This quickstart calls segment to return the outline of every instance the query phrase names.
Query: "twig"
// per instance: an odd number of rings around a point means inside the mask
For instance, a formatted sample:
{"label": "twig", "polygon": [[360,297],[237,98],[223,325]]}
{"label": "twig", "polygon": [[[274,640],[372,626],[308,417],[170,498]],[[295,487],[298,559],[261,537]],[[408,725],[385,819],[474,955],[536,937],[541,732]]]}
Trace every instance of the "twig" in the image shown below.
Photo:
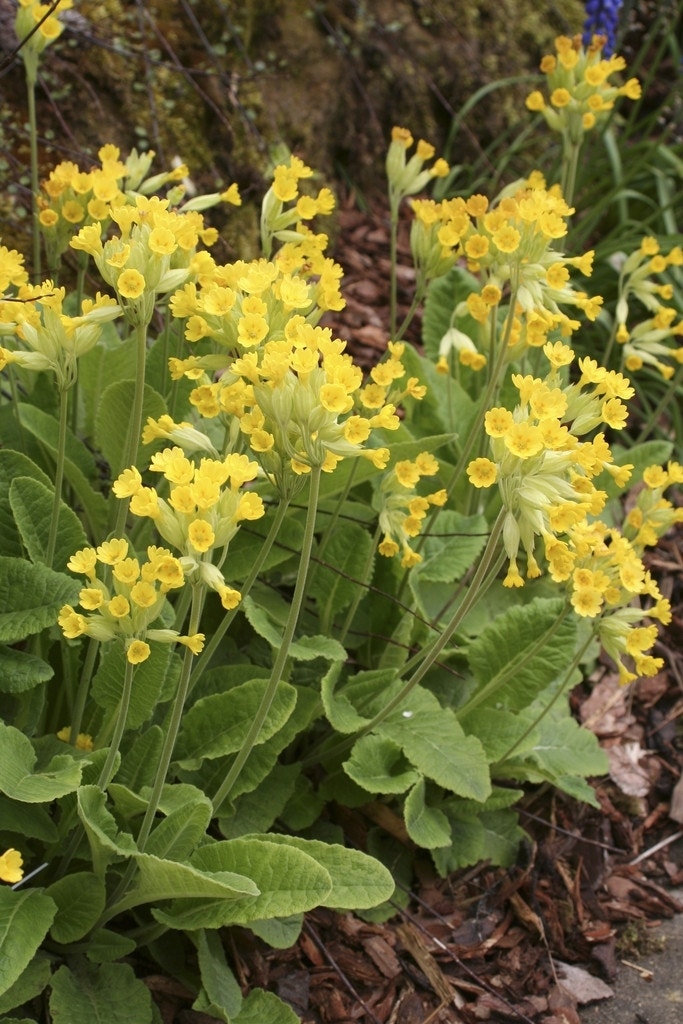
{"label": "twig", "polygon": [[641,862],[660,850],[674,842],[678,839],[683,837],[683,830],[681,830],[655,844],[654,846],[644,851],[635,858],[629,862],[629,866],[633,866]]}
{"label": "twig", "polygon": [[309,922],[305,922],[304,929],[338,976],[350,994],[358,1003],[373,1022],[373,1024],[382,1024],[371,1008],[366,1004],[352,983],[339,966],[315,930]]}

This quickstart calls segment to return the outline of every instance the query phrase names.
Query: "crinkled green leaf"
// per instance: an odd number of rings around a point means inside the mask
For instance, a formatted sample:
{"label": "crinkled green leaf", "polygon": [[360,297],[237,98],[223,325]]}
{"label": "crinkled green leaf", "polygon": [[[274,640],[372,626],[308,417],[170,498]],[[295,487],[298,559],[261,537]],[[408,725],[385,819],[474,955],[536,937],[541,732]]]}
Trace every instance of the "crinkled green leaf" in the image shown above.
{"label": "crinkled green leaf", "polygon": [[55,624],[60,609],[64,603],[75,603],[80,587],[74,579],[40,564],[34,565],[24,559],[0,556],[0,642],[12,644]]}
{"label": "crinkled green leaf", "polygon": [[189,864],[166,860],[144,853],[136,854],[138,873],[136,884],[123,901],[128,908],[145,903],[155,903],[166,900],[217,899],[226,904],[241,903],[246,899],[251,903],[260,893],[257,885],[248,875],[226,868],[204,869]]}
{"label": "crinkled green leaf", "polygon": [[576,641],[577,625],[574,617],[568,616],[559,621],[566,604],[561,598],[553,599],[536,599],[523,607],[515,606],[495,618],[470,645],[468,651],[470,664],[480,687],[480,692],[469,701],[467,706],[493,705],[519,711],[530,704],[545,687],[565,671],[573,659]]}
{"label": "crinkled green leaf", "polygon": [[53,1024],[152,1024],[154,1018],[150,990],[135,975],[131,965],[118,963],[93,964],[84,959],[72,963],[72,969],[63,964],[52,977],[52,989],[49,1004]]}
{"label": "crinkled green leaf", "polygon": [[[209,696],[198,701],[185,714],[176,749],[176,759],[189,767],[198,765],[204,758],[210,759],[237,752],[242,745],[268,687],[268,680],[252,679],[223,693]],[[282,681],[278,686],[276,694],[255,743],[262,744],[283,727],[295,708],[297,697],[295,688]]]}
{"label": "crinkled green leaf", "polygon": [[155,828],[149,838],[145,848],[147,853],[166,859],[177,860],[186,860],[205,835],[207,828],[212,816],[212,807],[210,799],[198,793],[193,800],[172,810]]}
{"label": "crinkled green leaf", "polygon": [[106,794],[96,785],[81,786],[77,794],[77,806],[78,814],[88,837],[95,874],[102,877],[108,865],[116,859],[129,857],[138,851],[131,835],[120,830],[115,819],[106,807]]}
{"label": "crinkled green leaf", "polygon": [[30,741],[23,733],[11,726],[0,723],[0,791],[12,798],[27,803],[38,803],[49,802],[77,789],[81,781],[82,762],[76,760],[67,754],[55,756],[46,768],[38,772],[33,771],[36,761],[36,754]]}
{"label": "crinkled green leaf", "polygon": [[368,572],[368,561],[372,548],[372,537],[370,532],[353,523],[345,522],[343,528],[333,533],[323,552],[321,563],[316,564],[315,571],[309,590],[318,605],[320,615],[323,621],[332,622],[335,615],[349,607],[354,599],[365,594],[368,590],[363,584]]}
{"label": "crinkled green leaf", "polygon": [[239,1013],[243,1001],[241,991],[233,973],[227,963],[222,941],[215,931],[198,930],[194,937],[195,941],[202,988],[200,995],[193,1005],[193,1009],[216,1016],[227,1024]]}
{"label": "crinkled green leaf", "polygon": [[420,779],[411,790],[406,797],[404,805],[404,817],[406,828],[412,840],[420,846],[427,849],[449,846],[452,841],[452,833],[450,823],[445,813],[438,808],[429,806],[426,801],[426,785],[424,779]]}
{"label": "crinkled green leaf", "polygon": [[4,994],[20,977],[35,955],[48,931],[56,913],[56,905],[48,896],[36,889],[14,890],[4,887],[0,891],[0,995]]}
{"label": "crinkled green leaf", "polygon": [[253,989],[243,1002],[241,1011],[237,1017],[233,1019],[232,1024],[271,1024],[300,1024],[299,1019],[292,1009],[273,993],[258,989]]}
{"label": "crinkled green leaf", "polygon": [[[95,415],[95,442],[109,463],[112,479],[116,478],[125,467],[124,460],[129,444],[128,432],[131,427],[130,414],[138,382],[132,379],[114,381],[107,386],[100,398]],[[149,416],[156,419],[167,412],[166,404],[162,396],[145,383],[143,399],[143,424]],[[138,463],[141,468],[147,464],[148,456],[142,449],[139,454]]]}
{"label": "crinkled green leaf", "polygon": [[9,491],[13,480],[19,477],[28,477],[42,484],[48,488],[52,486],[51,480],[36,463],[23,453],[7,448],[0,448],[0,555],[9,556],[17,556],[21,554],[21,542],[9,501]]}
{"label": "crinkled green leaf", "polygon": [[50,679],[54,674],[53,668],[41,658],[28,652],[0,645],[0,691],[7,693],[22,693]]}
{"label": "crinkled green leaf", "polygon": [[[53,513],[54,488],[47,487],[39,481],[26,477],[18,477],[11,484],[9,494],[10,505],[23,543],[32,563],[46,563],[47,544]],[[55,552],[51,567],[58,571],[65,571],[71,555],[87,544],[87,538],[79,518],[65,502],[61,500],[59,508],[59,520]]]}
{"label": "crinkled green leaf", "polygon": [[418,781],[420,775],[406,760],[401,747],[391,739],[377,734],[370,734],[360,738],[353,746],[350,758],[343,765],[345,773],[360,786],[372,793],[403,793]]}
{"label": "crinkled green leaf", "polygon": [[106,894],[103,880],[88,872],[77,872],[65,876],[49,886],[46,892],[57,906],[57,913],[50,930],[51,937],[56,942],[64,944],[74,942],[84,937],[96,923],[105,906]]}
{"label": "crinkled green leaf", "polygon": [[289,836],[278,833],[271,833],[257,837],[245,837],[246,840],[255,839],[278,844],[288,850],[294,848],[310,856],[329,873],[332,884],[332,890],[320,901],[319,905],[340,909],[363,909],[375,906],[390,897],[394,890],[394,881],[388,870],[377,860],[360,851],[350,849],[338,844]]}
{"label": "crinkled green leaf", "polygon": [[[143,724],[152,714],[167,686],[175,687],[180,671],[180,660],[171,645],[150,641],[150,657],[136,668],[126,726],[132,730]],[[111,712],[118,707],[121,696],[126,661],[124,648],[119,644],[108,644],[104,652],[92,682],[92,695],[98,705]]]}
{"label": "crinkled green leaf", "polygon": [[30,838],[35,838],[45,843],[52,843],[56,841],[58,836],[56,825],[47,810],[34,804],[28,804],[19,800],[13,800],[0,795],[0,831],[18,834]]}
{"label": "crinkled green leaf", "polygon": [[38,951],[15,982],[0,997],[0,1015],[3,1022],[7,1020],[5,1015],[7,1011],[22,1006],[40,994],[48,984],[51,976],[51,962],[48,956]]}
{"label": "crinkled green leaf", "polygon": [[[342,645],[332,637],[320,635],[300,637],[291,644],[289,650],[289,656],[296,661],[308,661],[320,657],[332,661],[345,660],[346,652]],[[276,650],[280,648],[282,643],[282,628],[271,618],[266,609],[258,605],[250,598],[246,598],[242,603],[242,609],[255,632],[266,640]]]}

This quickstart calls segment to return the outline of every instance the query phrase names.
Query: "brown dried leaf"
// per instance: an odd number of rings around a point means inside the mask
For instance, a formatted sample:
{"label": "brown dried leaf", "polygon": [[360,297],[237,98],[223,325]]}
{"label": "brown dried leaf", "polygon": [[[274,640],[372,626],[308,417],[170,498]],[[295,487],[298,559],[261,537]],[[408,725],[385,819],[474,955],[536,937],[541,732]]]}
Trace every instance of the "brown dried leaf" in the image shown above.
{"label": "brown dried leaf", "polygon": [[556,961],[555,964],[558,971],[561,987],[565,988],[576,1002],[582,1004],[613,997],[614,993],[612,988],[583,968]]}
{"label": "brown dried leaf", "polygon": [[652,784],[648,766],[641,763],[650,755],[637,743],[626,743],[610,748],[607,752],[610,765],[610,776],[624,794],[631,796],[644,797],[649,794]]}

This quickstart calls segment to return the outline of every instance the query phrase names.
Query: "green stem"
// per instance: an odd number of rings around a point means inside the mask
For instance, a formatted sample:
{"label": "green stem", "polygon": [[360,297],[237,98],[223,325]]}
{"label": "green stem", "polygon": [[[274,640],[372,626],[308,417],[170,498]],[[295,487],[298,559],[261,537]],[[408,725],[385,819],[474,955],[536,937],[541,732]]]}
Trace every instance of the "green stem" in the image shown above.
{"label": "green stem", "polygon": [[53,502],[45,559],[46,565],[51,568],[54,560],[59,523],[62,487],[64,474],[68,411],[69,404],[68,399],[69,393],[67,389],[59,388],[59,419]]}
{"label": "green stem", "polygon": [[71,729],[69,742],[74,744],[80,731],[85,707],[90,687],[90,683],[100,642],[90,637],[85,657],[74,704],[71,713]]}
{"label": "green stem", "polygon": [[[150,834],[166,780],[181,722],[186,699],[188,694],[191,671],[194,656],[190,648],[185,648],[180,680],[157,769],[150,797],[137,840],[138,850],[143,851]],[[192,588],[192,603],[188,631],[188,635],[193,635],[198,631],[205,591],[204,584],[194,584]]]}
{"label": "green stem", "polygon": [[374,559],[382,532],[379,524],[376,528],[371,547],[359,580],[357,579],[356,594],[348,611],[339,637],[339,641],[343,646],[359,605],[365,595],[374,563]]}
{"label": "green stem", "polygon": [[581,150],[581,142],[574,142],[565,138],[563,157],[563,165],[561,185],[562,194],[568,206],[572,205],[576,182],[580,152]]}
{"label": "green stem", "polygon": [[343,507],[352,488],[359,460],[354,459],[345,485],[333,512],[330,516],[326,525],[319,539],[315,564],[311,566],[309,578],[309,585],[311,585],[322,563],[327,546],[333,534]]}
{"label": "green stem", "polygon": [[398,240],[398,204],[395,199],[390,197],[390,318],[390,335],[393,340],[395,338],[397,322],[397,262]]}
{"label": "green stem", "polygon": [[426,292],[426,282],[422,278],[416,285],[416,290],[410,307],[400,327],[392,332],[392,340],[399,341],[403,338]]}
{"label": "green stem", "polygon": [[[276,509],[274,518],[267,536],[263,543],[248,575],[241,587],[242,600],[248,594],[263,566],[278,534],[290,502],[290,498],[282,498]],[[210,640],[203,650],[192,674],[192,689],[208,667],[212,658],[220,643],[239,610],[239,606],[227,612],[219,625],[213,633]]]}
{"label": "green stem", "polygon": [[116,723],[104,766],[101,771],[97,784],[101,790],[105,790],[111,780],[122,737],[125,729],[132,691],[132,686],[135,666],[126,659],[126,664],[120,701],[117,714]]}
{"label": "green stem", "polygon": [[33,279],[37,284],[41,279],[41,244],[39,214],[37,199],[39,192],[39,174],[38,159],[36,106],[35,97],[36,77],[27,70],[27,92],[29,127],[30,145],[30,161],[32,200],[32,213]]}
{"label": "green stem", "polygon": [[[467,595],[439,636],[425,651],[421,651],[406,663],[395,681],[400,680],[405,674],[415,668],[413,675],[407,680],[399,692],[362,728],[349,737],[345,737],[336,744],[325,749],[325,759],[330,758],[345,751],[350,744],[373,730],[385,720],[389,714],[402,704],[416,685],[421,681],[436,661],[458,627],[478,600],[482,598],[495,578],[500,566],[500,560],[497,556],[497,547],[502,531],[504,516],[503,510],[495,522],[486,547],[473,578]],[[304,760],[304,764],[313,763],[313,757]]]}
{"label": "green stem", "polygon": [[[123,463],[124,468],[131,467],[137,463],[138,452],[142,426],[147,348],[147,322],[136,326],[135,330],[136,346],[135,393],[128,427],[126,448]],[[118,503],[117,515],[113,529],[113,535],[117,537],[123,536],[130,499],[121,499]]]}
{"label": "green stem", "polygon": [[321,471],[318,466],[311,470],[308,509],[301,549],[299,568],[287,620],[280,645],[263,698],[243,744],[223,782],[220,786],[213,800],[213,810],[215,815],[229,795],[254,746],[274,699],[285,668],[304,596],[314,537],[316,516],[318,503]]}

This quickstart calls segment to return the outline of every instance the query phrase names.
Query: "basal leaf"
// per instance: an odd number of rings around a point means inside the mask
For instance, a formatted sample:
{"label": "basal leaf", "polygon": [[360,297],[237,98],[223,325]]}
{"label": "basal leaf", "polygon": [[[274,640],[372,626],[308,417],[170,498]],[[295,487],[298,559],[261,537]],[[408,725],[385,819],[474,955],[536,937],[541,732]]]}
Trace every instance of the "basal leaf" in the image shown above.
{"label": "basal leaf", "polygon": [[60,943],[71,943],[83,938],[96,923],[105,906],[106,893],[103,881],[90,872],[77,872],[65,876],[52,884],[45,892],[57,905],[57,914],[51,926],[50,933],[53,940]]}
{"label": "basal leaf", "polygon": [[12,481],[19,477],[28,477],[50,488],[52,484],[51,480],[36,463],[23,453],[7,448],[0,448],[0,555],[9,556],[17,556],[21,554],[21,542],[9,501],[9,492]]}
{"label": "basal leaf", "polygon": [[203,865],[197,866],[163,859],[144,853],[136,854],[138,875],[136,884],[122,902],[126,909],[146,903],[155,903],[168,900],[218,900],[223,904],[230,905],[246,901],[251,904],[259,895],[258,886],[251,878],[240,872],[221,867],[204,869]]}
{"label": "basal leaf", "polygon": [[[327,636],[311,636],[299,638],[291,643],[289,650],[289,655],[293,660],[308,661],[320,657],[333,661],[346,659],[346,651],[334,638]],[[250,598],[246,598],[242,603],[242,608],[250,624],[257,634],[267,640],[274,649],[279,649],[282,643],[282,629],[279,624],[274,621],[266,609]]]}
{"label": "basal leaf", "polygon": [[136,948],[136,941],[118,932],[101,928],[89,937],[86,955],[89,960],[94,963],[112,962],[123,958],[133,953]]}
{"label": "basal leaf", "polygon": [[420,846],[426,849],[431,849],[448,846],[452,843],[452,832],[448,818],[444,812],[438,808],[429,806],[426,801],[426,785],[424,779],[420,779],[411,790],[406,797],[404,805],[404,816],[406,828],[412,840]]}
{"label": "basal leaf", "polygon": [[13,799],[27,803],[38,803],[49,802],[77,789],[81,779],[82,763],[74,759],[69,755],[61,755],[54,758],[44,770],[37,772],[33,770],[36,763],[36,754],[30,741],[23,733],[11,726],[0,723],[0,791]]}
{"label": "basal leaf", "polygon": [[51,975],[51,962],[48,956],[38,952],[28,964],[16,981],[0,996],[0,1014],[3,1021],[7,1020],[7,1011],[20,1007],[32,1000],[42,992],[49,982]]}
{"label": "basal leaf", "polygon": [[[150,718],[167,686],[175,689],[180,670],[180,660],[171,645],[150,641],[151,654],[146,661],[136,667],[135,676],[127,719],[127,728],[136,729]],[[124,648],[119,644],[108,644],[102,656],[92,683],[92,695],[98,705],[111,712],[116,709],[120,701],[126,662]]]}
{"label": "basal leaf", "polygon": [[[201,699],[186,712],[176,748],[176,756],[179,762],[199,764],[205,757],[209,759],[233,753],[240,749],[266,692],[268,680],[254,679],[223,693]],[[282,728],[292,713],[296,704],[297,694],[295,688],[288,684],[281,682],[255,743],[262,744]]]}
{"label": "basal leaf", "polygon": [[162,858],[181,861],[187,859],[205,835],[207,828],[212,816],[212,805],[209,799],[198,793],[193,800],[172,810],[155,828],[151,834],[145,848],[146,852]]}
{"label": "basal leaf", "polygon": [[418,781],[420,775],[406,760],[401,747],[391,739],[377,734],[370,734],[362,737],[354,744],[350,758],[343,765],[344,771],[356,783],[372,793],[400,794],[406,791]]}
{"label": "basal leaf", "polygon": [[74,603],[77,599],[79,585],[76,580],[42,565],[32,565],[24,559],[0,556],[0,642],[12,644],[55,624],[60,609],[64,603]]}
{"label": "basal leaf", "polygon": [[[103,392],[95,414],[95,441],[109,464],[112,479],[115,479],[124,468],[124,459],[129,443],[128,432],[131,428],[130,411],[133,405],[137,384],[134,379],[114,381]],[[161,395],[148,385],[145,385],[143,400],[143,424],[149,416],[156,419],[167,412],[166,404]],[[141,468],[146,465],[148,455],[141,450],[138,461]]]}
{"label": "basal leaf", "polygon": [[245,840],[256,839],[278,844],[288,849],[294,848],[310,856],[329,873],[333,889],[321,900],[319,905],[340,909],[363,909],[375,906],[390,897],[394,890],[394,881],[388,870],[377,860],[360,851],[349,849],[339,844],[329,843],[284,835],[280,833],[271,833],[257,837],[245,837]]}
{"label": "basal leaf", "polygon": [[49,1005],[53,1024],[152,1024],[153,1016],[151,995],[149,989],[135,975],[132,967],[127,964],[113,963],[93,964],[84,959],[72,963],[73,970],[63,964],[52,977],[52,989]]}
{"label": "basal leaf", "polygon": [[38,839],[45,843],[52,843],[56,841],[58,836],[56,825],[47,810],[34,804],[30,804],[0,796],[0,831],[12,833]]}
{"label": "basal leaf", "polygon": [[[335,693],[335,688],[343,667],[342,661],[337,661],[332,664],[327,672],[323,677],[321,685],[321,696],[326,716],[335,731],[343,733],[352,733],[359,730],[371,720],[359,714],[351,703],[343,694]],[[396,674],[392,669],[387,673],[392,677]]]}
{"label": "basal leaf", "polygon": [[54,918],[57,908],[53,901],[45,894],[35,889],[21,890],[14,890],[3,887],[0,891],[0,995],[4,994],[19,978],[38,950]]}
{"label": "basal leaf", "polygon": [[81,786],[77,794],[77,807],[79,817],[85,829],[89,841],[95,874],[102,877],[107,866],[116,859],[129,857],[138,851],[131,835],[119,830],[116,821],[106,807],[106,794],[96,785]]}
{"label": "basal leaf", "polygon": [[564,672],[574,657],[577,626],[574,617],[561,617],[566,603],[559,599],[536,599],[523,607],[513,606],[503,614],[496,617],[470,645],[468,651],[471,667],[479,684],[479,689],[467,703],[461,714],[479,705],[500,707],[517,710],[527,707],[545,687]]}
{"label": "basal leaf", "polygon": [[41,658],[28,652],[0,645],[0,691],[7,693],[22,693],[50,679],[54,674],[53,668]]}
{"label": "basal leaf", "polygon": [[[18,477],[11,484],[9,494],[10,505],[23,543],[32,563],[46,563],[47,542],[53,515],[53,499],[54,489],[47,487],[39,481],[25,477]],[[87,538],[80,520],[67,504],[61,500],[59,510],[59,521],[55,554],[51,567],[63,573],[72,554],[87,544]]]}
{"label": "basal leaf", "polygon": [[202,987],[200,998],[193,1003],[193,1008],[202,1012],[211,1013],[215,1016],[217,1012],[221,1013],[220,1019],[228,1024],[239,1013],[242,1003],[242,993],[233,973],[227,964],[223,944],[217,932],[201,929],[193,936],[197,949],[197,955]]}
{"label": "basal leaf", "polygon": [[232,1024],[284,1024],[300,1024],[299,1019],[290,1006],[285,1003],[273,993],[258,989],[253,989],[243,1001],[242,1008],[238,1016],[234,1018]]}
{"label": "basal leaf", "polygon": [[310,587],[310,593],[316,600],[321,618],[326,622],[332,622],[336,614],[349,607],[355,598],[366,593],[366,589],[361,582],[367,577],[368,561],[372,547],[372,537],[370,532],[353,523],[346,522],[343,527],[333,534],[324,549],[321,563],[316,564],[315,571]]}

